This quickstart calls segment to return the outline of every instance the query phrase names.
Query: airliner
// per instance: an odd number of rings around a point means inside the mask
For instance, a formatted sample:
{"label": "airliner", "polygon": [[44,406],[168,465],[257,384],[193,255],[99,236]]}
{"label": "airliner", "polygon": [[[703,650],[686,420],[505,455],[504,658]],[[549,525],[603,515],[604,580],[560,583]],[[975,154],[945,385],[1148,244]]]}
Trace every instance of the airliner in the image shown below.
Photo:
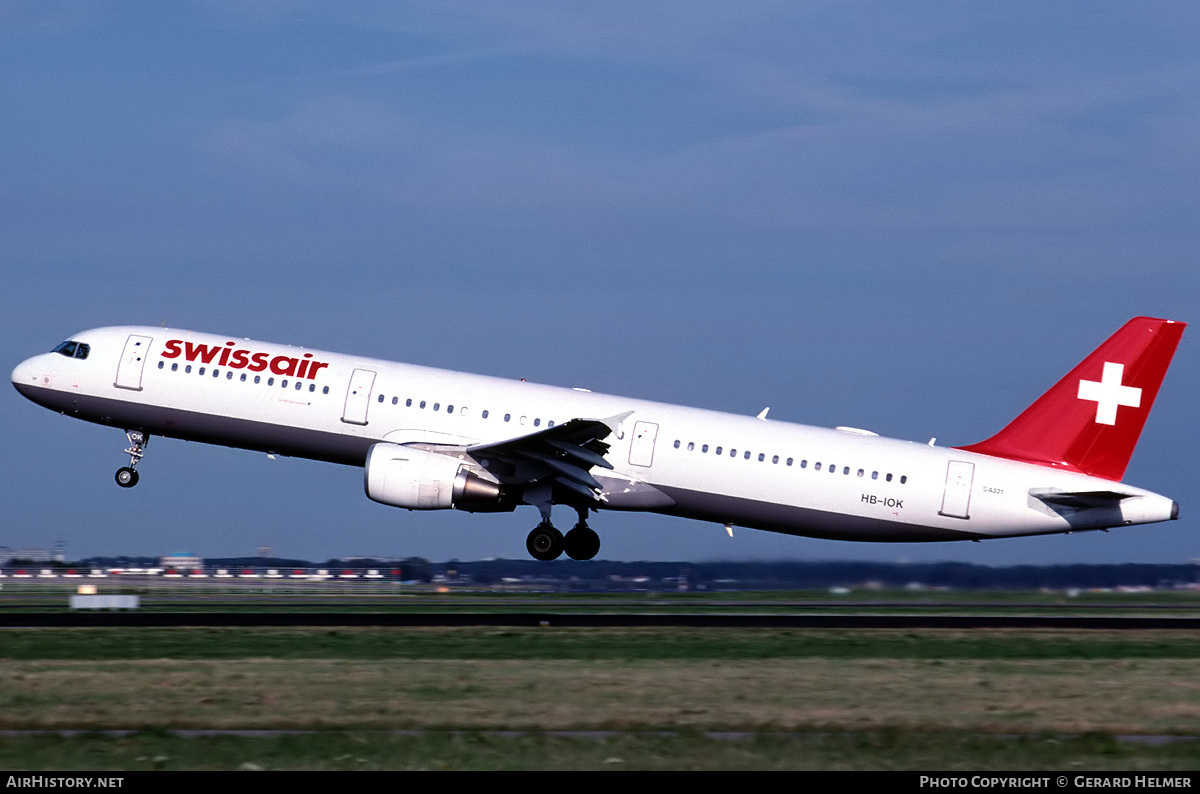
{"label": "airliner", "polygon": [[[767,412],[745,416],[611,395],[202,333],[136,325],[87,330],[19,364],[12,373],[14,388],[33,402],[63,414],[126,431],[129,462],[115,473],[118,486],[133,487],[152,435],[363,467],[366,496],[379,503],[412,510],[511,511],[524,504],[537,508],[541,520],[527,537],[527,551],[539,560],[595,558],[601,540],[587,519],[598,510],[646,511],[716,523],[801,536],[862,541],[978,540],[1109,528],[1177,519],[1178,503],[1121,480],[1185,327],[1182,322],[1142,317],[1132,319],[998,433],[979,443],[955,448],[887,438],[854,427],[827,429],[774,421]],[[577,523],[564,534],[550,520],[555,505],[575,511]]]}

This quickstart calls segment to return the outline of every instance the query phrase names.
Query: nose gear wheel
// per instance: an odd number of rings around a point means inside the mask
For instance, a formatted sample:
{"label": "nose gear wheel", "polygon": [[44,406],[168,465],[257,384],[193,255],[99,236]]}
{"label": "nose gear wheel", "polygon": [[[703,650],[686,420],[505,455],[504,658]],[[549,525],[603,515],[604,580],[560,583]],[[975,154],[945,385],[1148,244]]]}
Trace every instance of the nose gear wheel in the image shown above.
{"label": "nose gear wheel", "polygon": [[125,488],[131,488],[138,483],[139,475],[135,467],[144,455],[149,439],[147,434],[139,430],[127,430],[126,435],[130,445],[125,451],[130,457],[129,465],[121,468],[116,472],[115,479],[118,485]]}

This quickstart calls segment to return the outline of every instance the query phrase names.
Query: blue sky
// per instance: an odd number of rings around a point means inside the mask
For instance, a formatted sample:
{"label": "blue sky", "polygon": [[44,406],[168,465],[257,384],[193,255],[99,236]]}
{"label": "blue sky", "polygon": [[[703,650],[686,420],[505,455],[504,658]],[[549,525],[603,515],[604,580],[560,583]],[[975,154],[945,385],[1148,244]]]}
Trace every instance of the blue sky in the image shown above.
{"label": "blue sky", "polygon": [[[1200,127],[1200,10],[1192,3],[407,3],[212,2],[176,3],[0,2],[0,290],[3,359],[11,365],[89,326],[134,323],[170,325],[670,401],[812,424],[860,426],[901,438],[967,445],[1004,424],[1132,315],[1200,321],[1200,166],[1194,134]],[[265,545],[281,556],[522,557],[533,508],[502,516],[405,513],[368,502],[359,470],[159,439],[151,443],[138,488],[124,492],[111,481],[125,445],[122,433],[56,417],[8,391],[0,432],[10,460],[0,492],[8,513],[0,546],[67,544],[69,554],[194,552],[209,556],[248,554]],[[994,565],[1055,562],[1178,562],[1200,556],[1194,450],[1200,357],[1187,333],[1126,478],[1181,502],[1181,521],[1119,531],[977,544],[874,545],[798,539],[661,517],[601,513],[602,557],[621,559],[769,558],[962,560]]]}

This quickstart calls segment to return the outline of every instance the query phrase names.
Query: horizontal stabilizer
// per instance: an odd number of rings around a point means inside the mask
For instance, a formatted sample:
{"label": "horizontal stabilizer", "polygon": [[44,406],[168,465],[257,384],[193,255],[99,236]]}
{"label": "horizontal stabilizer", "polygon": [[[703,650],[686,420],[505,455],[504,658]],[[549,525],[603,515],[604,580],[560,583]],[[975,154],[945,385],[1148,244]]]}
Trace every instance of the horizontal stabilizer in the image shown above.
{"label": "horizontal stabilizer", "polygon": [[1030,495],[1048,505],[1084,509],[1100,507],[1116,506],[1123,500],[1136,497],[1136,495],[1111,491],[1090,491],[1068,492],[1051,489],[1031,489]]}

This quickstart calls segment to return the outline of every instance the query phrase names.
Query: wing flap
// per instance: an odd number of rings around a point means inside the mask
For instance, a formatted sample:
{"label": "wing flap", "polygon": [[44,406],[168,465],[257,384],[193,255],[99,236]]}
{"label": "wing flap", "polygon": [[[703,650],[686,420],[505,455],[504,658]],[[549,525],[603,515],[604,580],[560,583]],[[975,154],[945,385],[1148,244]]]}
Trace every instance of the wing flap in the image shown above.
{"label": "wing flap", "polygon": [[552,469],[560,475],[568,479],[595,491],[603,490],[601,484],[584,469],[567,461],[544,456],[537,453],[518,450],[517,454],[529,461],[535,462],[546,466]]}
{"label": "wing flap", "polygon": [[[587,447],[553,439],[546,439],[547,444],[566,455],[590,466],[599,466],[610,470],[615,467],[600,454]],[[607,452],[608,444],[601,444]]]}
{"label": "wing flap", "polygon": [[604,501],[602,485],[588,471],[594,467],[613,469],[613,465],[603,457],[610,447],[604,440],[632,411],[602,420],[577,418],[531,434],[497,442],[468,446],[465,451],[492,473],[516,483],[530,484],[547,481],[574,496],[593,502]]}

